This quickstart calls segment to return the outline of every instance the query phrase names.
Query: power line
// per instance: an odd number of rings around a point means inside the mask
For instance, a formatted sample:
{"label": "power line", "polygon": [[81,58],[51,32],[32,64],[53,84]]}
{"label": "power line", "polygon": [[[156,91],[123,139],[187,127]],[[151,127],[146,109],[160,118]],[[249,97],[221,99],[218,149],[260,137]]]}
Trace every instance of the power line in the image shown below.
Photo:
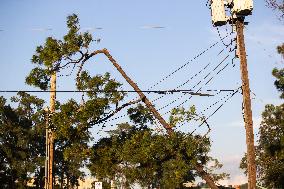
{"label": "power line", "polygon": [[[209,67],[209,66],[211,63],[210,61],[206,66],[197,73],[194,75],[189,79],[183,83],[176,87],[177,89],[185,85],[195,77],[196,77]],[[202,79],[204,80],[213,72],[230,56],[228,55],[213,69],[214,70],[210,72]],[[182,98],[182,96],[178,97],[180,98],[174,100],[168,104],[159,109],[160,110],[165,108]],[[218,56],[226,49],[231,45],[232,45],[233,40],[232,42],[231,40],[231,43],[219,52],[217,56]],[[157,102],[156,101],[161,99],[165,96],[161,96],[153,100],[153,102]],[[194,89],[197,86],[203,81],[201,79],[195,86],[190,89]],[[229,52],[232,52],[230,48]],[[209,79],[208,84],[210,81]],[[213,79],[213,78],[214,77],[210,78]],[[205,86],[207,84],[206,82]]]}
{"label": "power line", "polygon": [[[204,54],[219,43],[220,42],[216,42],[208,48],[206,49],[202,52],[197,55],[189,61],[183,65],[181,66],[170,74],[165,77],[154,85],[149,88],[148,90],[152,89],[155,85],[156,86],[174,74],[186,66],[191,62],[195,60],[199,57]],[[192,94],[199,93],[195,95],[198,95],[209,96],[207,95],[200,94],[200,88],[199,91],[194,93],[193,90],[185,91],[183,91],[183,94]],[[122,118],[126,116],[126,114],[112,119],[107,120],[106,122],[112,121],[117,119]],[[157,93],[162,94],[165,96],[164,94],[168,93],[174,93],[171,91],[167,91],[167,92],[163,94],[164,91],[157,91]],[[232,34],[230,34],[226,36],[225,35],[224,39],[229,36]],[[218,55],[222,53],[225,49],[223,49]],[[210,90],[211,92],[214,91],[219,91],[217,90]],[[148,91],[144,91],[144,92],[148,93],[146,92],[151,93]],[[229,90],[225,90],[223,91],[227,91]],[[180,87],[184,85],[179,86]],[[227,46],[226,48],[228,48]],[[188,80],[187,82],[189,82]],[[230,51],[231,53],[231,50]]]}
{"label": "power line", "polygon": [[[183,83],[176,87],[176,89],[177,89],[185,85],[191,81],[192,79],[196,77],[209,67],[209,65],[213,62],[209,62],[206,66],[197,73],[194,75],[189,79]],[[217,65],[213,71],[215,71],[229,56],[228,54],[221,62],[219,65]],[[227,47],[223,49],[218,53],[217,57],[218,56],[226,49],[230,46],[231,44],[232,46],[232,42],[231,41],[230,45],[226,46]],[[155,102],[163,98],[164,97],[165,97],[165,95],[157,98],[152,101]],[[166,107],[173,103],[182,98],[182,96],[179,97],[179,98],[175,100],[171,103],[165,106]],[[230,48],[229,52],[232,52]],[[206,76],[208,76],[212,73],[210,73]],[[202,82],[200,81],[198,84],[199,84]],[[194,86],[192,89],[193,89],[196,87]],[[207,77],[203,78],[206,79],[206,78]],[[161,109],[163,109],[162,107]]]}
{"label": "power line", "polygon": [[198,128],[200,128],[204,123],[208,124],[207,121],[207,120],[217,113],[228,101],[229,100],[236,94],[238,93],[241,88],[240,86],[239,88],[234,91],[231,95],[231,96],[228,97],[215,111],[206,118],[204,120],[201,124],[199,124],[197,128],[191,132],[191,136],[197,129]]}
{"label": "power line", "polygon": [[[150,89],[158,85],[162,82],[164,81],[179,71],[183,68],[185,67],[192,62],[202,55],[206,53],[208,51],[214,47],[221,42],[219,41],[216,42],[200,53],[198,54],[190,60],[181,66],[179,67],[175,70],[166,76],[164,77],[159,81],[153,85],[148,89]],[[233,34],[231,33],[228,35],[227,35],[221,39],[224,39]]]}
{"label": "power line", "polygon": [[[206,69],[208,68],[208,67],[211,63],[210,61],[206,66],[197,73],[194,75],[192,77],[182,84],[181,84],[175,88],[177,89],[183,86],[193,79],[194,78],[198,76],[200,74]],[[152,101],[155,102],[163,98],[165,96],[161,96],[157,98]]]}
{"label": "power line", "polygon": [[[227,63],[224,67],[219,70],[216,75],[211,78],[206,84],[198,89],[196,93],[199,93],[204,86],[208,85],[209,82],[229,65],[229,63]],[[219,90],[213,89],[204,90],[204,91],[213,92],[219,92],[217,93],[224,92],[232,92],[235,90],[227,89],[223,89]],[[158,110],[158,111],[167,107],[180,99],[184,96],[185,96],[185,93],[183,93],[183,95],[179,97],[179,98],[159,109]],[[221,64],[218,64],[210,73],[206,75],[203,79],[204,80],[218,68]],[[128,115],[126,114],[123,115],[112,119],[110,119],[105,122],[108,122],[116,120],[124,117]],[[176,107],[183,105],[185,103],[192,98],[192,96],[190,97],[177,106]],[[189,91],[194,91],[196,90],[192,90],[202,82],[198,82],[194,87],[188,90]],[[220,62],[223,63],[229,56],[226,56],[225,60],[224,59]],[[162,115],[164,115],[170,113],[170,111],[167,112]],[[180,90],[175,90],[178,91]]]}
{"label": "power line", "polygon": [[[223,63],[225,62],[225,60],[230,56],[228,55],[210,72],[201,80],[190,89],[192,90],[199,85],[210,75]],[[217,74],[213,75],[205,84],[196,91],[197,93],[201,91],[201,89],[210,83],[213,79],[215,77],[220,74],[220,72],[224,70],[229,64],[231,62],[228,62],[225,66],[218,71]],[[160,110],[161,110],[167,107],[175,102],[176,102],[184,96],[185,95],[181,96],[177,99],[174,100],[168,104],[159,109]],[[192,98],[192,96],[188,98],[181,103],[177,106],[175,107],[178,107],[184,104]],[[170,110],[163,114],[163,115],[167,114],[171,112],[171,110]]]}
{"label": "power line", "polygon": [[[113,91],[95,90],[59,90],[55,91],[47,90],[0,90],[0,93],[17,93],[21,92],[32,93],[48,93],[52,92],[63,93],[83,93],[87,92],[100,93],[118,93],[116,92],[125,93],[136,93],[136,91],[134,90],[123,90]],[[180,93],[193,95],[202,96],[214,96],[214,95],[206,93],[197,92],[193,92],[195,91],[191,89],[182,89],[180,90],[175,89],[171,90],[143,90],[140,92],[149,93],[154,93],[163,95],[167,95],[176,93]],[[215,89],[209,89],[211,90],[206,90],[203,92],[222,91],[232,91],[229,89],[223,89],[219,90]]]}
{"label": "power line", "polygon": [[[216,27],[218,34],[219,37],[222,43],[225,47],[227,47],[231,44],[226,45],[228,44],[225,44],[224,39],[222,37],[218,27]],[[228,32],[227,29],[226,27],[226,31]],[[227,34],[228,36],[228,33]],[[232,43],[232,42],[231,41],[231,43]]]}
{"label": "power line", "polygon": [[[167,79],[168,78],[173,75],[180,70],[186,66],[190,63],[197,59],[199,57],[204,54],[215,46],[219,43],[221,42],[219,41],[216,42],[200,53],[198,54],[189,61],[175,70],[159,81],[155,84],[153,85],[149,88],[147,89],[149,90],[156,86]],[[126,116],[126,114],[123,115],[116,118],[111,119],[110,121],[112,121],[117,119],[122,118]],[[219,55],[227,48],[229,47],[227,47],[223,49],[217,54]],[[164,97],[165,95],[162,96],[154,100],[153,102],[158,100]],[[229,34],[222,39],[224,39],[233,34],[231,33]],[[214,90],[212,91],[216,91],[218,90]],[[189,82],[188,80],[186,83]],[[231,51],[232,50],[228,51],[231,52]],[[231,43],[232,45],[232,40]]]}
{"label": "power line", "polygon": [[231,96],[228,97],[216,110],[205,119],[206,121],[219,111],[221,108],[222,106],[223,108],[224,104],[226,104],[228,101],[229,100],[236,94],[238,93],[241,88],[240,86],[237,90],[234,90],[236,91],[232,93]]}

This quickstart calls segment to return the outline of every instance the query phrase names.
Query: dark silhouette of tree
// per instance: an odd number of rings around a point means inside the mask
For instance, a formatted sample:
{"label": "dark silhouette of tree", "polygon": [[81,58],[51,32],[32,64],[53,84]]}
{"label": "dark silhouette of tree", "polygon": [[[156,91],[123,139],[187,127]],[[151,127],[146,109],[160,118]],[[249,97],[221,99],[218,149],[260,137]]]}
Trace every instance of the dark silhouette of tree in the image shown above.
{"label": "dark silhouette of tree", "polygon": [[92,154],[88,166],[93,176],[105,181],[116,180],[118,185],[122,185],[126,188],[130,188],[133,184],[138,183],[143,187],[152,188],[184,188],[183,183],[189,181],[194,181],[198,175],[195,170],[196,163],[202,164],[205,168],[210,161],[213,166],[206,170],[217,180],[227,177],[227,174],[212,174],[213,171],[221,167],[218,161],[209,156],[210,146],[210,142],[208,138],[197,135],[194,136],[180,132],[176,132],[169,136],[160,134],[140,124],[136,127],[132,126],[127,123],[117,125],[117,129],[110,132],[110,136],[100,139],[92,148]]}
{"label": "dark silhouette of tree", "polygon": [[19,93],[17,97],[13,97],[11,100],[15,103],[16,107],[7,104],[6,99],[0,96],[0,168],[0,188],[22,188],[27,187],[27,183],[32,177],[35,173],[37,177],[36,181],[38,189],[43,186],[44,167],[45,141],[44,132],[45,134],[45,123],[42,108],[44,101],[26,93]]}

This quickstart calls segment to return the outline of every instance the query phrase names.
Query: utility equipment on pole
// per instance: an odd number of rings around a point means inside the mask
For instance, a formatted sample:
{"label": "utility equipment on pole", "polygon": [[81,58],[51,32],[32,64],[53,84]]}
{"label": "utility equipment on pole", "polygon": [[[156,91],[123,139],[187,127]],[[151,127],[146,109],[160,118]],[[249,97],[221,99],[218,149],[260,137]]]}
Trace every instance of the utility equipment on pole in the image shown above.
{"label": "utility equipment on pole", "polygon": [[226,17],[224,1],[222,0],[212,0],[211,3],[211,8],[212,22],[214,26],[219,26],[226,25],[228,18]]}
{"label": "utility equipment on pole", "polygon": [[238,16],[247,16],[252,14],[253,6],[253,0],[233,0],[233,4],[232,13]]}
{"label": "utility equipment on pole", "polygon": [[253,8],[253,0],[234,0],[230,2],[229,1],[225,2],[222,0],[211,0],[211,11],[214,12],[218,9],[215,8],[217,7],[224,10],[220,10],[214,14],[212,14],[213,25],[216,26],[220,26],[213,23],[223,23],[221,25],[226,25],[223,24],[224,16],[218,17],[213,17],[215,15],[223,14],[225,12],[225,6],[220,5],[221,2],[229,8],[232,16],[228,19],[233,26],[236,27],[237,37],[237,56],[240,60],[240,65],[242,85],[243,97],[243,101],[244,115],[246,135],[247,153],[247,159],[248,181],[248,189],[256,189],[256,170],[255,155],[254,138],[253,125],[251,105],[251,101],[249,83],[249,79],[247,67],[247,62],[245,46],[243,28],[244,30],[244,22],[245,16],[251,15]]}

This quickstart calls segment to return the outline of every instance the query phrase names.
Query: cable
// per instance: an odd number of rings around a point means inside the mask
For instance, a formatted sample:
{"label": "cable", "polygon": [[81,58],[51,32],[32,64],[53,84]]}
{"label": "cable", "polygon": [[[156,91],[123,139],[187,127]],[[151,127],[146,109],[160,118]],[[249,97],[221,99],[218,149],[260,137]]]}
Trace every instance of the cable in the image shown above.
{"label": "cable", "polygon": [[[153,85],[148,89],[151,89],[156,86],[160,84],[160,83],[164,81],[176,73],[180,70],[185,67],[192,62],[202,55],[204,54],[211,49],[216,46],[219,42],[220,41],[216,42],[206,49],[200,53],[198,54],[186,63],[179,67],[175,70],[169,74]],[[221,39],[224,39],[231,35],[230,33],[229,35],[227,35],[223,38]]]}
{"label": "cable", "polygon": [[[204,71],[211,63],[210,61],[206,66],[193,76],[185,82],[182,84],[181,84],[175,88],[177,89],[183,86],[193,79],[195,77],[196,77]],[[161,96],[157,98],[152,101],[153,102],[155,102],[163,98],[165,96]]]}
{"label": "cable", "polygon": [[[211,63],[210,61],[206,66],[193,76],[189,79],[183,83],[181,84],[177,87],[175,88],[179,88],[183,86],[193,79],[195,77],[205,70]],[[211,72],[215,71],[229,56],[228,54],[213,70],[214,71],[208,72],[210,73],[206,75],[203,79],[204,81],[211,73]],[[158,111],[163,109],[174,103],[182,98],[182,96],[179,96],[181,97],[177,97],[179,98],[174,100],[173,101],[159,109],[158,110]],[[165,96],[161,96],[153,100],[153,102],[157,102],[156,101],[161,99]],[[193,89],[203,81],[201,80],[192,88],[190,89]],[[225,48],[220,52],[217,54],[219,55],[226,49],[230,46],[225,47],[227,48]],[[208,82],[209,83],[211,80],[208,81]],[[231,41],[231,44],[230,45],[233,43]],[[232,50],[228,51],[231,52],[231,51]],[[214,77],[210,78],[213,79],[213,78]]]}
{"label": "cable", "polygon": [[[200,74],[205,70],[207,69],[205,68],[208,68],[211,63],[210,61],[206,66],[193,76],[189,79],[183,83],[176,87],[177,88],[179,88],[185,85],[186,84],[195,77]],[[229,56],[228,54],[219,64],[213,71],[214,71],[226,60]],[[228,46],[225,48],[219,53],[217,54],[220,55],[226,48],[230,47]]]}
{"label": "cable", "polygon": [[[204,54],[215,46],[219,43],[219,42],[220,41],[216,42],[200,53],[198,54],[189,61],[172,72],[165,77],[163,78],[155,84],[153,85],[149,88],[147,89],[149,90],[156,86],[167,79],[168,78],[186,66],[190,63],[197,59],[199,57]],[[116,119],[121,118],[127,116],[125,115],[127,114],[120,116]],[[153,101],[156,101],[160,99],[164,97],[162,96],[158,98]],[[218,55],[219,55],[226,49],[221,50]],[[224,39],[231,35],[231,34],[228,35],[223,38]],[[189,82],[188,80],[186,83]]]}
{"label": "cable", "polygon": [[[60,90],[52,91],[48,90],[44,91],[40,90],[0,90],[0,93],[16,93],[20,92],[33,93],[48,93],[52,92],[61,93],[83,93],[87,92],[100,93],[118,93],[116,92],[125,93],[138,93],[134,90],[129,90],[113,91],[95,90],[94,91],[90,90]],[[158,94],[167,95],[175,93],[181,93],[193,95],[204,96],[213,96],[210,94],[204,94],[199,92],[197,93],[190,89],[190,90],[185,89],[183,90],[178,90],[175,89],[171,90],[152,90],[142,91],[140,92],[149,93],[154,93]],[[210,91],[212,91],[211,89]]]}
{"label": "cable", "polygon": [[207,123],[207,120],[217,113],[224,105],[224,104],[228,102],[228,100],[230,100],[234,95],[238,93],[241,88],[240,86],[236,91],[235,89],[235,92],[231,94],[231,96],[226,99],[216,110],[205,119],[204,120],[199,126],[198,124],[198,127],[190,134],[192,135],[197,129],[198,128],[199,128],[205,123]]}
{"label": "cable", "polygon": [[[204,111],[205,113],[206,111],[214,106],[226,98],[228,95],[226,96],[225,96],[220,99],[209,106],[201,111],[200,112],[199,114],[202,115],[204,115]],[[233,93],[228,94],[230,95],[231,94]],[[218,94],[220,94],[219,92]]]}
{"label": "cable", "polygon": [[[209,81],[207,81],[205,85],[199,88],[196,92],[196,93],[200,93],[198,92],[202,90],[201,89],[205,86],[216,76],[227,67],[229,63],[227,63],[223,68],[218,71],[216,75],[212,77]],[[176,99],[170,103],[159,109],[157,110],[159,111],[165,108],[182,98],[185,94],[184,92],[184,94],[177,99]],[[212,70],[214,71],[212,71],[203,78],[203,80],[205,79],[218,68],[221,64],[220,63]],[[177,106],[175,107],[178,107],[182,105],[192,98],[194,96],[189,97],[187,100],[186,100],[181,103]],[[111,121],[121,118],[125,117],[127,115],[124,115],[120,116],[116,118],[114,118],[108,121]],[[210,89],[207,91],[219,91],[217,92],[226,91],[233,91],[231,90],[214,90]],[[194,91],[192,90],[202,82],[199,82],[188,91]],[[230,56],[226,56],[221,62],[222,63]],[[167,112],[161,115],[165,115],[171,112],[171,110]],[[108,122],[107,120],[106,122]]]}
{"label": "cable", "polygon": [[[224,41],[222,37],[221,38],[221,34],[218,27],[216,27],[218,34],[219,37],[222,43],[225,47],[229,46],[229,43],[228,45],[224,43]],[[227,30],[226,29],[226,31],[227,31]],[[227,34],[228,36],[228,33]]]}
{"label": "cable", "polygon": [[231,99],[234,95],[238,93],[241,87],[239,87],[235,92],[231,94],[232,95],[228,97],[215,111],[205,119],[208,120],[210,118],[219,111],[222,106],[226,103],[227,103],[229,99]]}
{"label": "cable", "polygon": [[[226,61],[229,56],[228,54],[214,69],[210,72],[201,80],[190,89],[192,90],[196,87],[210,75],[223,63]],[[213,79],[215,77],[228,66],[229,63],[227,63],[222,69],[218,71],[218,73],[210,78],[203,86],[199,88],[196,92],[197,93],[204,87],[210,83]],[[180,99],[185,95],[183,95],[181,96],[177,99],[174,100],[168,104],[159,109],[158,110],[158,111],[163,109],[167,107]],[[192,98],[192,96],[190,97],[177,106],[175,107],[178,107],[182,105],[188,101]],[[164,115],[165,115],[171,112],[171,110],[163,114]]]}
{"label": "cable", "polygon": [[[151,86],[148,90],[149,90],[156,86],[168,78],[173,75],[180,70],[186,66],[191,62],[195,60],[202,55],[208,51],[219,43],[219,41],[215,43],[208,48],[206,49],[202,52],[197,55],[189,61],[183,65],[179,67],[179,68],[172,72],[168,75],[155,84]],[[126,116],[126,114],[124,115],[114,118],[108,121],[112,121],[117,119],[122,118]],[[224,39],[231,35],[230,33],[229,35],[225,36]],[[186,81],[184,85],[179,86],[179,87],[183,86],[188,82],[190,81]],[[219,56],[224,50],[224,49],[218,54]],[[106,122],[108,122],[107,120]],[[184,94],[185,96],[185,93]]]}

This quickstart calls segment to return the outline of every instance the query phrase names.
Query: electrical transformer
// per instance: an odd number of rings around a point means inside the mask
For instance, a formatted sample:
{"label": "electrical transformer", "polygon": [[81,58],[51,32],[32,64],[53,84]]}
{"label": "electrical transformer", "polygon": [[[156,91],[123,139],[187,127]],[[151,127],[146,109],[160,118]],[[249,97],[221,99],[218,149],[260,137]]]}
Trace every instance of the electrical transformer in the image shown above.
{"label": "electrical transformer", "polygon": [[225,11],[225,7],[224,2],[223,0],[211,0],[211,8],[212,22],[214,26],[219,26],[226,25],[227,19]]}
{"label": "electrical transformer", "polygon": [[238,16],[247,16],[251,14],[253,9],[253,0],[233,0],[233,7],[232,12]]}

